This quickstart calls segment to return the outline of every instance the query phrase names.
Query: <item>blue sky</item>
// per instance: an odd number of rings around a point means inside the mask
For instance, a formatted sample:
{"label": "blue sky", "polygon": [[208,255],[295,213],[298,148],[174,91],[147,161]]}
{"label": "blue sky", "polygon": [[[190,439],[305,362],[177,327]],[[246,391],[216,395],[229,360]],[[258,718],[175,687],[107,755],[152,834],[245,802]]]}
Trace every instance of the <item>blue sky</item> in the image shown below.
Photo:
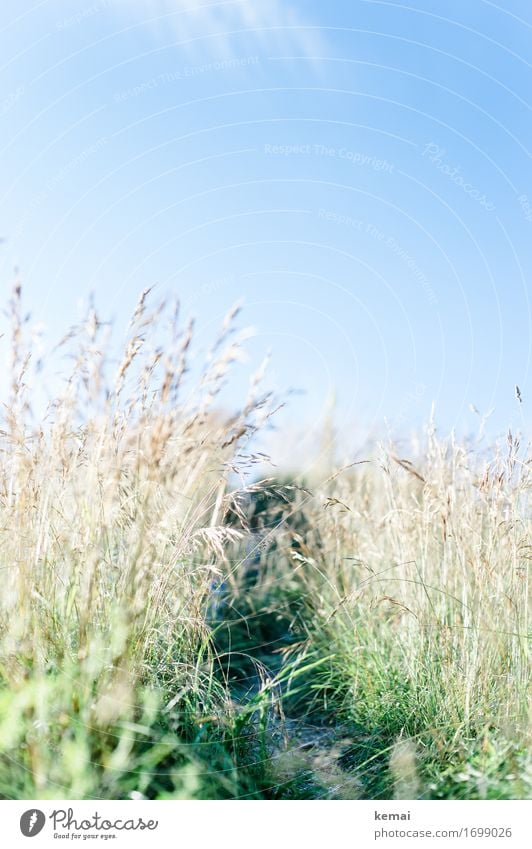
{"label": "blue sky", "polygon": [[[201,4],[192,0],[3,0],[0,15],[0,237],[0,266],[6,294],[18,265],[31,311],[53,336],[76,318],[80,300],[93,290],[102,313],[123,322],[143,287],[156,283],[159,294],[179,294],[186,312],[197,317],[199,347],[207,345],[228,307],[243,298],[243,323],[254,327],[249,364],[241,365],[234,396],[267,350],[272,351],[271,386],[301,389],[280,420],[286,431],[317,432],[334,395],[338,428],[346,438],[382,431],[384,420],[397,436],[426,421],[433,401],[442,430],[472,431],[478,422],[469,405],[491,414],[490,432],[529,427],[531,398],[529,293],[532,234],[531,146],[532,8],[523,0],[453,2],[357,0],[335,3],[261,0]],[[523,406],[515,402],[514,384],[521,386]]]}

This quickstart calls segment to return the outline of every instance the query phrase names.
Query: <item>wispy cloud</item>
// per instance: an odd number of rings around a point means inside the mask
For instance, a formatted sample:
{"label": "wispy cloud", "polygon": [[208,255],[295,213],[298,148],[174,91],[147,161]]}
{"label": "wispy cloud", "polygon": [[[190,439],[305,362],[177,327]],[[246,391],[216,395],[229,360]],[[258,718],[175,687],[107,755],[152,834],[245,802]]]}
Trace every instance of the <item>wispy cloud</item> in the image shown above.
{"label": "wispy cloud", "polygon": [[188,42],[191,52],[202,37],[213,35],[213,49],[226,55],[233,53],[235,43],[244,39],[264,49],[293,52],[310,58],[314,55],[319,55],[320,36],[312,21],[305,18],[290,0],[222,0],[216,3],[205,0],[129,0],[119,6],[121,14],[133,15],[155,31],[172,28],[182,42]]}

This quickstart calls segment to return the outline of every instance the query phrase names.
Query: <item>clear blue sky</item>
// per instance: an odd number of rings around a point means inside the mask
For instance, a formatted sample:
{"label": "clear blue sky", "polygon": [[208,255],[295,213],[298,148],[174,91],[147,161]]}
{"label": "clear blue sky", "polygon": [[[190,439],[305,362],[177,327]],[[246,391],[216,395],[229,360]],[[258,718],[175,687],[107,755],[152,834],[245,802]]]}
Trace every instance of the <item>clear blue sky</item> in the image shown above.
{"label": "clear blue sky", "polygon": [[[334,392],[339,426],[347,434],[379,430],[385,418],[396,434],[414,428],[427,418],[433,401],[441,427],[469,431],[477,425],[469,403],[485,413],[493,407],[492,432],[530,425],[532,404],[529,285],[532,254],[532,111],[532,8],[528,0],[445,0],[312,2],[281,0],[205,3],[187,0],[2,0],[0,15],[0,265],[6,294],[18,265],[32,312],[55,334],[76,318],[79,300],[93,290],[102,313],[122,321],[143,287],[157,283],[160,294],[175,292],[198,321],[199,345],[206,345],[227,307],[243,296],[245,323],[255,327],[248,366],[241,367],[241,381],[269,348],[273,356],[271,382],[280,390],[296,386],[307,394],[294,399],[285,416],[286,427],[317,427]],[[514,399],[514,384],[522,389],[522,408]]]}

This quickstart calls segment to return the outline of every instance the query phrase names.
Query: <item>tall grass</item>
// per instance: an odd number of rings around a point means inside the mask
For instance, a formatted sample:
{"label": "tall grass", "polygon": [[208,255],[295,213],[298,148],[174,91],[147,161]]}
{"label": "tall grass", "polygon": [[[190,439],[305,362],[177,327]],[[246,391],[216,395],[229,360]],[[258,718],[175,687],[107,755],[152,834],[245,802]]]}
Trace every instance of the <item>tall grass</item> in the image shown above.
{"label": "tall grass", "polygon": [[369,460],[331,474],[326,483],[309,484],[313,494],[300,493],[279,530],[266,532],[272,547],[262,581],[261,598],[275,598],[279,610],[288,598],[295,643],[290,653],[333,657],[314,671],[303,694],[306,711],[325,714],[348,723],[356,742],[344,758],[347,769],[358,774],[368,795],[473,798],[521,797],[530,793],[530,728],[528,714],[529,566],[532,549],[530,499],[532,480],[530,461],[510,432],[505,443],[488,457],[451,439],[439,440],[431,424],[425,441],[404,454],[392,445],[380,446]]}
{"label": "tall grass", "polygon": [[227,316],[217,342],[191,384],[187,378],[193,327],[180,328],[177,313],[162,306],[149,310],[145,291],[135,309],[122,355],[115,355],[105,326],[91,307],[84,321],[64,338],[58,350],[71,364],[57,394],[41,414],[30,405],[43,369],[33,364],[29,328],[22,317],[19,286],[11,299],[11,383],[1,434],[0,498],[2,591],[0,597],[0,795],[7,797],[70,797],[181,794],[234,793],[233,765],[213,745],[207,765],[199,761],[203,723],[228,725],[232,710],[226,688],[214,675],[215,658],[205,616],[208,603],[226,568],[226,547],[240,537],[244,527],[224,522],[228,509],[239,518],[237,478],[253,462],[245,443],[269,410],[255,380],[240,413],[228,416],[215,409],[216,399],[242,346],[233,329],[234,310]]}
{"label": "tall grass", "polygon": [[[437,436],[432,425],[425,440],[408,452],[389,445],[372,448],[367,461],[329,472],[326,480],[259,480],[253,438],[272,415],[272,398],[262,391],[260,370],[239,412],[223,413],[220,393],[242,348],[231,310],[201,368],[193,358],[193,325],[181,326],[177,309],[151,305],[146,291],[135,308],[121,355],[93,307],[52,353],[52,364],[68,362],[66,378],[59,380],[33,349],[17,286],[10,305],[10,377],[1,423],[0,503],[2,588],[0,594],[0,795],[5,798],[388,797],[521,798],[530,792],[527,707],[528,572],[531,550],[530,461],[513,435],[491,455]],[[47,392],[54,396],[46,406],[34,400]]]}

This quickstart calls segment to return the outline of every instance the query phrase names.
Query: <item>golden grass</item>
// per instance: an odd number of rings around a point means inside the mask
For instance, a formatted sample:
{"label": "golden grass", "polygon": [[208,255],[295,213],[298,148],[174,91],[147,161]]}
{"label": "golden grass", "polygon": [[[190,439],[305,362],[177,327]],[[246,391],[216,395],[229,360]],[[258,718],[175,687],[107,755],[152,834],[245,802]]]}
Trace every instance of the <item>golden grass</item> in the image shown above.
{"label": "golden grass", "polygon": [[[138,301],[120,357],[94,309],[64,339],[53,357],[67,352],[73,364],[55,397],[42,412],[34,407],[35,387],[50,372],[34,358],[17,286],[11,302],[11,378],[1,432],[0,498],[2,591],[0,595],[0,795],[5,797],[116,798],[270,795],[276,780],[275,758],[268,737],[273,706],[282,725],[286,710],[338,725],[343,742],[312,756],[315,784],[327,773],[336,787],[371,796],[523,797],[529,791],[528,660],[529,565],[531,552],[530,461],[513,435],[493,454],[437,437],[431,425],[423,443],[410,451],[377,445],[366,462],[329,472],[327,481],[308,480],[304,489],[276,482],[249,483],[260,456],[253,454],[253,437],[272,414],[271,396],[262,393],[260,369],[239,412],[222,414],[219,394],[242,350],[231,310],[202,368],[191,364],[193,326],[180,327],[177,309],[149,306],[148,291]],[[244,704],[237,705],[224,674],[251,657],[259,687]],[[252,769],[254,737],[259,716],[262,764]],[[303,792],[295,777],[291,793]]]}

